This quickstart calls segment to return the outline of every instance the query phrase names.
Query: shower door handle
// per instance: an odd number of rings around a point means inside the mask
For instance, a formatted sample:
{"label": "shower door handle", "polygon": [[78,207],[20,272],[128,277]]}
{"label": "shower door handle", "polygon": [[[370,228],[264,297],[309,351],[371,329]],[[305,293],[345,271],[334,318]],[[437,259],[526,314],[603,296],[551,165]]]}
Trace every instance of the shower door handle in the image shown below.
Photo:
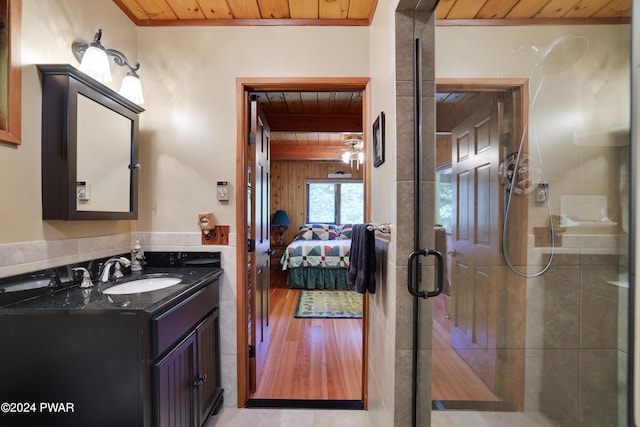
{"label": "shower door handle", "polygon": [[[423,249],[414,251],[409,255],[408,264],[408,275],[407,284],[409,293],[415,297],[425,298],[430,298],[435,297],[441,294],[443,290],[443,276],[444,272],[443,263],[443,258],[441,253],[432,249]],[[420,271],[418,261],[418,256],[435,256],[437,260],[436,290],[431,291],[420,291],[418,287]]]}

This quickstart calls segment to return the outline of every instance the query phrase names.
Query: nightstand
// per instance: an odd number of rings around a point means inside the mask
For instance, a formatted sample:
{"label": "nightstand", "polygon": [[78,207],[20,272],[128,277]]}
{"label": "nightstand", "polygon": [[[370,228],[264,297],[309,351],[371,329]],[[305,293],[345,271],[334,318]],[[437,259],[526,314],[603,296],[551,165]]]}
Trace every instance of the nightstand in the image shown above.
{"label": "nightstand", "polygon": [[280,244],[276,242],[271,242],[271,248],[272,252],[270,256],[270,261],[272,269],[276,269],[278,270],[282,269],[282,265],[280,264],[280,260],[286,249],[287,244]]}

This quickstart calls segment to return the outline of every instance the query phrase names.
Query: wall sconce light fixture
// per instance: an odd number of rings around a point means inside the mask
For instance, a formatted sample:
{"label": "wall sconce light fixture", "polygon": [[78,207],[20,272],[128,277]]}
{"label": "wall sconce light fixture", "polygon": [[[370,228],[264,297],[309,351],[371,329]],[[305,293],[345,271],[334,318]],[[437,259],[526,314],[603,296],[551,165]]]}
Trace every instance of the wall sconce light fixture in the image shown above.
{"label": "wall sconce light fixture", "polygon": [[144,101],[140,79],[136,72],[140,67],[140,63],[136,62],[134,66],[130,65],[125,55],[120,51],[113,49],[105,49],[101,42],[102,31],[100,28],[95,35],[92,43],[76,42],[72,43],[72,51],[75,57],[80,63],[80,70],[101,83],[106,83],[112,81],[108,57],[111,56],[116,64],[120,66],[127,66],[129,71],[122,82],[121,88],[119,93],[126,98],[135,103],[141,105]]}

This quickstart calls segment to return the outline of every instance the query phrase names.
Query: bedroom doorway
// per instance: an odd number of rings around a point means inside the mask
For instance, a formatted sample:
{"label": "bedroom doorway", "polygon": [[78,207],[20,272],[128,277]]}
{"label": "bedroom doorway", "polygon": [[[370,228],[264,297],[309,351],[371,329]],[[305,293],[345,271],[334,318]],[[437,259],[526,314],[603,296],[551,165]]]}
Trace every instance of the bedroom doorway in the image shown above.
{"label": "bedroom doorway", "polygon": [[[340,104],[337,100],[356,92],[359,99],[358,120],[365,141],[369,139],[368,98],[369,79],[355,78],[337,79],[238,79],[237,90],[238,107],[237,134],[238,179],[237,198],[238,241],[248,240],[247,220],[250,209],[245,189],[250,178],[246,172],[248,154],[245,144],[245,131],[248,127],[249,97],[253,95],[271,104],[272,110],[265,115],[271,127],[270,140],[271,183],[279,173],[303,180],[293,187],[304,187],[304,178],[311,169],[325,175],[348,172],[349,166],[344,164],[337,170],[335,160],[345,151],[341,141],[333,141],[333,146],[321,144],[329,133],[354,132],[353,112],[343,111],[327,116],[326,109]],[[304,328],[315,345],[327,345],[320,356],[310,354],[318,352],[311,348],[305,353],[292,356],[292,348],[301,344],[278,342],[279,336],[290,336],[294,329],[292,321],[302,324],[302,319],[294,319],[289,311],[294,309],[300,290],[286,288],[286,275],[273,265],[279,261],[285,243],[293,239],[298,228],[301,216],[292,210],[289,214],[290,225],[279,245],[279,233],[272,234],[271,274],[272,284],[269,297],[272,309],[269,314],[268,325],[271,329],[271,343],[269,352],[278,363],[270,363],[268,354],[262,375],[267,385],[272,386],[276,379],[286,387],[293,388],[302,381],[293,379],[290,374],[269,372],[285,360],[313,359],[323,370],[332,364],[331,359],[345,359],[341,354],[348,346],[359,347],[359,353],[354,366],[353,359],[347,363],[348,368],[332,376],[321,373],[317,378],[323,378],[324,383],[306,380],[302,388],[322,390],[333,387],[334,383],[347,379],[353,399],[333,398],[329,392],[319,397],[275,396],[257,380],[256,392],[252,394],[250,381],[251,351],[247,344],[249,337],[249,302],[246,289],[250,286],[248,263],[249,257],[245,247],[238,245],[237,287],[238,291],[238,406],[250,406],[366,408],[366,371],[367,301],[363,302],[363,317],[358,328],[334,326],[340,322],[352,322],[352,319],[304,319],[310,325]],[[272,202],[284,198],[301,206],[306,201],[294,191],[288,192],[270,183],[269,192]],[[366,164],[355,166],[364,185],[364,219],[369,217],[369,202],[368,169]],[[272,143],[279,137],[279,132],[286,128],[296,135],[296,144],[289,144],[284,148]],[[305,107],[313,93],[319,94],[318,111],[303,117]],[[299,167],[278,169],[276,158],[286,158],[290,164],[297,163]],[[334,131],[314,131],[307,127],[310,123],[333,127]],[[321,321],[334,322],[322,334],[313,334],[319,330],[315,324]],[[278,110],[278,100],[288,102],[290,111]],[[298,128],[290,128],[282,122],[292,119],[287,116],[291,114]],[[357,370],[356,392],[354,397],[354,382],[349,380]]]}

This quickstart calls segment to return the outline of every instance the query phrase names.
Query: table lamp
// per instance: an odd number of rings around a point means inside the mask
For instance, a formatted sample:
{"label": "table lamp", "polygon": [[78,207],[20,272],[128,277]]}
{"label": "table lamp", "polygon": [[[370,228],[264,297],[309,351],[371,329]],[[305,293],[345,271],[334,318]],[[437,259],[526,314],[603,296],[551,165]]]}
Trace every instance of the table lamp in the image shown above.
{"label": "table lamp", "polygon": [[290,221],[287,214],[285,210],[277,210],[274,215],[272,221],[272,227],[278,227],[279,239],[277,243],[279,244],[283,244],[283,234],[286,228],[290,225]]}

